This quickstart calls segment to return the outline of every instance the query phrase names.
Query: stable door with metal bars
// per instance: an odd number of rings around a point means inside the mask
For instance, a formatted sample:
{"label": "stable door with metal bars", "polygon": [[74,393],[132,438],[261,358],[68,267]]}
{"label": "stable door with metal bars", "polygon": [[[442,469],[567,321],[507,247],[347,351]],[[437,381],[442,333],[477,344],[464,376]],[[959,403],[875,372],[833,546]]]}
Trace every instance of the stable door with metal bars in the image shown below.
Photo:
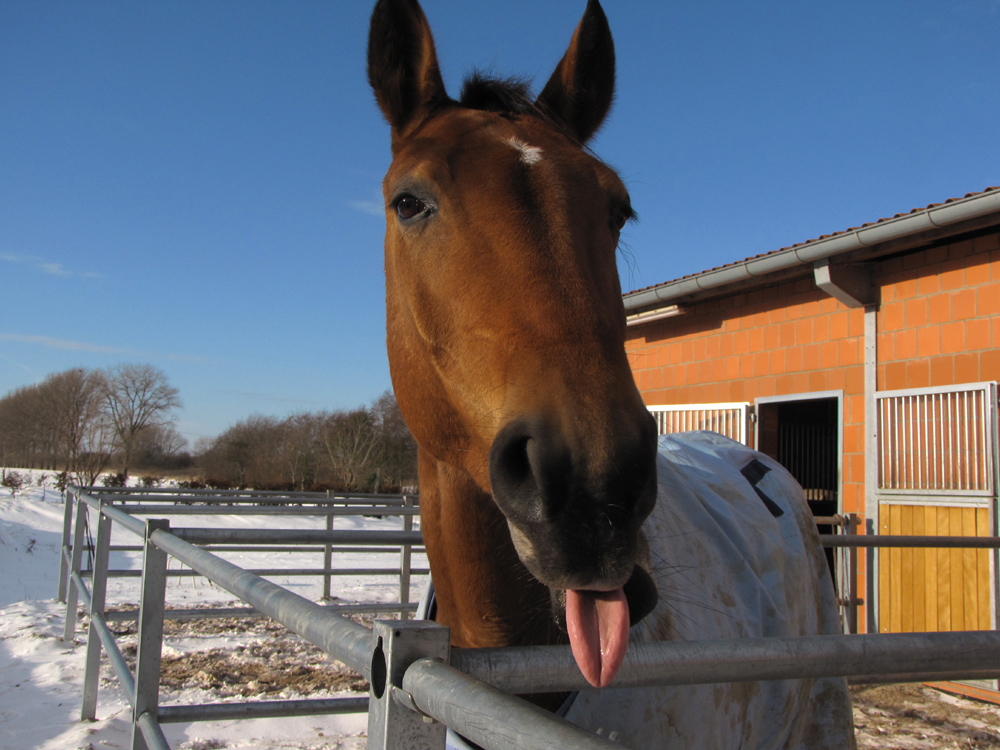
{"label": "stable door with metal bars", "polygon": [[[876,495],[880,535],[993,536],[997,531],[997,383],[987,382],[944,387],[880,392],[876,394],[878,475]],[[892,549],[879,551],[878,597],[879,631],[885,632],[953,631],[994,629],[997,625],[996,552],[974,549]]]}

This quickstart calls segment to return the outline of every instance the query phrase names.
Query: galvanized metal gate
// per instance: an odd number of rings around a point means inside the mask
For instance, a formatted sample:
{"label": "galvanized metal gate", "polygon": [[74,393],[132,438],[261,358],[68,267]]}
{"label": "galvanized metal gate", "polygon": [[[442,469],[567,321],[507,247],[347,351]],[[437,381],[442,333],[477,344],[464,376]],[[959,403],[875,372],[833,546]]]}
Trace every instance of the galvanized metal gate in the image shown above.
{"label": "galvanized metal gate", "polygon": [[720,403],[685,405],[659,405],[647,407],[656,419],[658,427],[658,434],[662,435],[695,430],[709,430],[722,434],[746,445],[751,446],[750,423],[750,402],[724,402]]}
{"label": "galvanized metal gate", "polygon": [[[991,536],[997,533],[997,383],[989,382],[876,393],[878,474],[876,493],[881,534],[961,536]],[[888,632],[994,629],[997,625],[996,553],[985,550],[931,549],[923,550],[883,549],[879,558],[879,631]]]}

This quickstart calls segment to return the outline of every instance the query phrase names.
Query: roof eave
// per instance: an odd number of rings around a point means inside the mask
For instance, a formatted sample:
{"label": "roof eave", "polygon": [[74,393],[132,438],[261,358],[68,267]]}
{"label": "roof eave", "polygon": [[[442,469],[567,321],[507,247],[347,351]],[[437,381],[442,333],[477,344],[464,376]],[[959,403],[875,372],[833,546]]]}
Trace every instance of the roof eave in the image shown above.
{"label": "roof eave", "polygon": [[659,306],[677,304],[692,296],[699,296],[710,290],[719,292],[726,287],[802,266],[811,266],[819,261],[878,246],[937,229],[942,229],[995,214],[1000,221],[1000,190],[990,190],[830,236],[661,284],[653,287],[624,294],[623,299],[626,312],[646,310]]}

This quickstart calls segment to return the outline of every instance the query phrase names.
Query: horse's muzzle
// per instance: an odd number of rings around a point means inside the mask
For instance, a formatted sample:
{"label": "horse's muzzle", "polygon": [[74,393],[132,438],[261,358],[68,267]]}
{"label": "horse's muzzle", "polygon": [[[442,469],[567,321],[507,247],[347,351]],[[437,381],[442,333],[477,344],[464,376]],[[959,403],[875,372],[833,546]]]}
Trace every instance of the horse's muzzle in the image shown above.
{"label": "horse's muzzle", "polygon": [[640,559],[639,529],[656,501],[656,428],[652,417],[644,413],[620,426],[614,435],[590,440],[569,438],[553,426],[553,420],[530,416],[511,421],[498,434],[490,451],[490,478],[493,497],[507,519],[518,554],[534,577],[551,588],[608,590],[620,587],[630,578]]}

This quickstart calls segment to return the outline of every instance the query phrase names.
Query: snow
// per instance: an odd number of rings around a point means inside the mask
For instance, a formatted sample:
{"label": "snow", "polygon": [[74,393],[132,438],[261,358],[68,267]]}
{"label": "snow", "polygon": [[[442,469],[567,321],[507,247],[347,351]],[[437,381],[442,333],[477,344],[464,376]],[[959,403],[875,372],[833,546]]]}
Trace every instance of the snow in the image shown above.
{"label": "snow", "polygon": [[[31,485],[13,496],[8,488],[0,486],[0,750],[100,750],[130,747],[130,708],[103,656],[96,722],[79,722],[86,641],[85,621],[78,623],[73,643],[62,642],[66,606],[55,601],[64,506],[60,493],[33,471]],[[222,721],[163,725],[164,733],[174,750],[307,748],[311,750],[357,750],[366,746],[367,715],[350,714],[335,716]],[[234,652],[231,663],[245,663],[244,652],[288,645],[287,654],[270,657],[279,671],[299,664],[314,664],[327,673],[336,665],[291,635],[278,634],[261,619],[250,629],[212,628],[165,628],[163,660],[219,648]],[[319,689],[302,696],[291,687],[269,692],[235,694],[202,672],[175,689],[161,687],[160,705],[349,695],[358,696],[364,693]],[[230,594],[198,577],[168,578],[167,607],[245,606]],[[333,576],[333,594],[346,602],[393,601],[398,595],[398,578]],[[279,528],[324,528],[324,519],[307,517],[182,516],[172,520],[174,526],[222,526],[243,528],[269,524]],[[273,553],[219,553],[242,567],[321,567],[321,552]],[[108,583],[107,606],[138,603],[139,578],[113,578]],[[367,553],[336,556],[334,566],[390,568],[398,564],[398,555]],[[272,581],[316,602],[322,595],[322,577],[271,577]],[[400,529],[399,518],[372,519],[337,517],[334,528]],[[141,570],[140,552],[114,552],[111,568]],[[136,544],[138,540],[123,529],[112,536],[112,544]],[[134,628],[118,640],[124,652],[135,641]],[[410,600],[418,598],[424,578],[414,577]],[[426,569],[426,558],[414,554],[413,567]],[[128,632],[127,623],[111,623],[113,630]],[[181,567],[172,559],[171,570]]]}

